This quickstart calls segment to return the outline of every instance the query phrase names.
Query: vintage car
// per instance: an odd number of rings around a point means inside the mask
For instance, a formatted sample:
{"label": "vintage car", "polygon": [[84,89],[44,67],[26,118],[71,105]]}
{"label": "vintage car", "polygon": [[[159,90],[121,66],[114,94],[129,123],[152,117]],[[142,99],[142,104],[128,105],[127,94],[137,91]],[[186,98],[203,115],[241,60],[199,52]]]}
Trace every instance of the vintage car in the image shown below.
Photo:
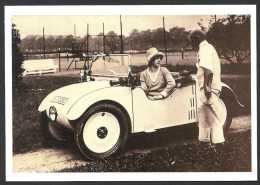
{"label": "vintage car", "polygon": [[[141,132],[153,132],[159,129],[197,122],[197,107],[199,106],[198,95],[198,88],[196,75],[185,77],[176,72],[171,72],[177,83],[181,84],[166,98],[161,100],[150,100],[140,85],[138,74],[131,73],[131,56],[126,54],[115,54],[105,55],[101,54],[99,55],[87,55],[84,67],[80,72],[80,83],[66,86],[56,90],[49,94],[41,103],[38,109],[41,113],[41,127],[44,137],[48,138],[48,134],[59,140],[64,140],[73,135],[75,143],[80,151],[89,159],[105,158],[117,153],[123,148],[130,134]],[[236,96],[230,87],[223,83],[223,89],[222,97],[228,96],[227,102],[222,101],[222,107],[223,115],[222,120],[225,131],[230,127],[232,120],[232,115],[227,107],[230,102],[234,100],[239,103]],[[223,90],[228,89],[228,91]]]}

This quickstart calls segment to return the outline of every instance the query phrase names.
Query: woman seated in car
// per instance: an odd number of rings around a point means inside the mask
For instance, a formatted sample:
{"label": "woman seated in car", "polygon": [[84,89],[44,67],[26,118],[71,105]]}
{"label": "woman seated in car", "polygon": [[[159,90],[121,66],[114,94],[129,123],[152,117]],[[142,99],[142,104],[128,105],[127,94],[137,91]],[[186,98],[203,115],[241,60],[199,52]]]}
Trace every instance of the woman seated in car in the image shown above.
{"label": "woman seated in car", "polygon": [[147,94],[148,98],[153,100],[157,100],[165,98],[172,92],[176,85],[175,81],[170,73],[167,68],[163,67],[160,67],[160,61],[161,61],[163,57],[163,53],[158,51],[156,48],[151,48],[147,51],[147,55],[148,67],[145,71],[143,71],[140,76],[141,85]]}

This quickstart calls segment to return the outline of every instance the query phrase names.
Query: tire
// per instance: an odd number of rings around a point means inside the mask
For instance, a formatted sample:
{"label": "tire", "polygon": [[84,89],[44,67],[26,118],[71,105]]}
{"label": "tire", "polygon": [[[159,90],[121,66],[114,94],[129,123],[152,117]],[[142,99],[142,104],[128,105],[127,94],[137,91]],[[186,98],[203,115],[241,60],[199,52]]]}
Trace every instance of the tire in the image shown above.
{"label": "tire", "polygon": [[227,99],[227,97],[224,97],[223,94],[220,98],[223,102],[224,103],[226,108],[227,114],[225,122],[223,126],[224,135],[226,135],[231,125],[233,116],[232,115],[232,111],[231,113],[232,107],[230,105],[230,100]]}
{"label": "tire", "polygon": [[232,116],[231,116],[229,111],[227,109],[227,117],[225,122],[223,126],[223,127],[224,134],[226,134],[228,131],[231,125],[232,121]]}
{"label": "tire", "polygon": [[93,106],[89,111],[85,112],[80,121],[76,125],[74,135],[74,140],[77,146],[83,155],[89,159],[93,160],[94,159],[99,159],[106,158],[118,153],[122,149],[125,144],[128,137],[129,129],[127,122],[126,116],[124,114],[121,109],[114,105],[106,103],[102,103]]}

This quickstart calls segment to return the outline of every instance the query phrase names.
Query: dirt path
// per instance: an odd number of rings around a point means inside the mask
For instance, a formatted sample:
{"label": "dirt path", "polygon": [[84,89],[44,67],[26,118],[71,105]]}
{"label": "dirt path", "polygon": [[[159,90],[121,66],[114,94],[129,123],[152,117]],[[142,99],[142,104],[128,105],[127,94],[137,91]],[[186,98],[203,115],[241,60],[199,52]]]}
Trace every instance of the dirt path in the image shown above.
{"label": "dirt path", "polygon": [[[72,168],[72,167],[85,165],[90,162],[84,160],[84,159],[78,152],[75,148],[56,148],[54,149],[41,149],[37,151],[22,154],[18,154],[13,156],[13,171],[16,172],[51,172],[59,170],[66,168]],[[233,118],[233,121],[230,130],[230,132],[234,133],[241,132],[246,130],[251,129],[251,115],[247,116],[242,116]],[[149,152],[149,149],[143,150],[135,150],[133,149],[132,153],[137,152],[144,153]],[[128,151],[127,153],[132,152]]]}

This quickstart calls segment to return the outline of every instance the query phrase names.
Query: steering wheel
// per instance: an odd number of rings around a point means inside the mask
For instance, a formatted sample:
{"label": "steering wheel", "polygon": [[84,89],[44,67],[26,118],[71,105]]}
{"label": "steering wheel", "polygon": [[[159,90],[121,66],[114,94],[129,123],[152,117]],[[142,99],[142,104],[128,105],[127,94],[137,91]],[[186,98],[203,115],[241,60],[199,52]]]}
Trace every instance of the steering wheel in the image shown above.
{"label": "steering wheel", "polygon": [[106,71],[110,72],[114,75],[117,75],[117,73],[111,69],[107,69]]}

